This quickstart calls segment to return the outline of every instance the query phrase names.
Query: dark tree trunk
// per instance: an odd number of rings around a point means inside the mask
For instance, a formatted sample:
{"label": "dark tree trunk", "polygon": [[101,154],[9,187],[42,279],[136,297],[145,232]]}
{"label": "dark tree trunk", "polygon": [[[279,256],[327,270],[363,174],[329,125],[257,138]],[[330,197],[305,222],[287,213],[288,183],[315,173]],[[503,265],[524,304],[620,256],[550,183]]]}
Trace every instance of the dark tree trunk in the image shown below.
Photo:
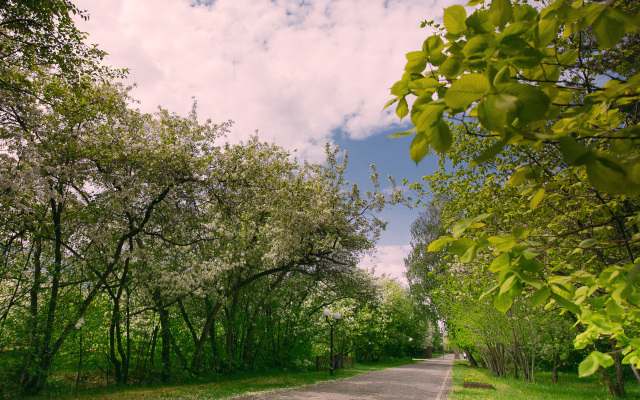
{"label": "dark tree trunk", "polygon": [[617,389],[618,397],[625,397],[623,370],[621,354],[620,355],[621,350],[616,347],[617,341],[615,338],[611,338],[610,340],[616,372],[616,380],[615,385]]}
{"label": "dark tree trunk", "polygon": [[[115,377],[117,385],[125,385],[128,383],[129,365],[129,360],[128,351],[125,352],[122,342],[122,334],[121,330],[122,314],[120,304],[123,292],[127,284],[127,278],[129,266],[129,259],[127,258],[124,264],[124,268],[122,276],[119,280],[118,292],[114,293],[110,288],[108,291],[113,303],[113,309],[109,332],[110,344],[110,359],[115,369]],[[128,313],[127,315],[127,324],[128,322]],[[128,337],[128,328],[127,335]]]}
{"label": "dark tree trunk", "polygon": [[160,322],[161,338],[161,379],[164,384],[170,380],[171,372],[170,356],[171,344],[171,335],[169,323],[169,315],[163,304],[163,302],[160,296],[159,290],[154,291],[154,299],[158,310]]}
{"label": "dark tree trunk", "polygon": [[604,378],[608,388],[612,396],[617,397],[621,397],[620,393],[619,393],[617,385],[613,382],[610,376],[603,367],[598,367],[601,372]]}
{"label": "dark tree trunk", "polygon": [[471,352],[467,347],[465,350],[466,356],[471,366],[476,367],[478,366],[477,362],[473,356]]}
{"label": "dark tree trunk", "polygon": [[[21,378],[21,384],[23,391],[27,394],[35,394],[40,392],[46,382],[48,375],[52,357],[55,352],[50,348],[53,336],[54,326],[58,300],[58,293],[60,289],[60,282],[62,263],[62,236],[61,217],[63,205],[52,198],[50,201],[52,215],[54,238],[54,251],[53,266],[49,269],[51,276],[51,281],[47,312],[44,330],[40,339],[40,328],[32,323],[32,327],[36,327],[35,333],[36,337],[35,344],[37,345],[32,350]],[[34,296],[31,296],[31,304],[30,308],[32,312],[35,310],[37,319],[37,292],[35,296],[36,305],[34,310]],[[32,288],[32,293],[40,289],[39,284],[35,284]]]}
{"label": "dark tree trunk", "polygon": [[553,356],[553,362],[552,381],[555,383],[559,382],[558,381],[558,370],[561,365],[559,362],[559,353],[554,351]]}

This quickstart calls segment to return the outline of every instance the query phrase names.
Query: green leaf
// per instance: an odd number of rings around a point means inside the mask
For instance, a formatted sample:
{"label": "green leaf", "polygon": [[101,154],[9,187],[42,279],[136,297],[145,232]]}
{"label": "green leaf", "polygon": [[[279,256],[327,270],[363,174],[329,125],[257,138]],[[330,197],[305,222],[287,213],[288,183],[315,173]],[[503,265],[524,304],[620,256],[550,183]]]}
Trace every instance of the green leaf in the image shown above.
{"label": "green leaf", "polygon": [[522,239],[526,238],[532,230],[522,226],[517,226],[512,229],[512,234],[515,238]]}
{"label": "green leaf", "polygon": [[429,145],[436,151],[440,153],[446,153],[450,149],[452,142],[452,135],[450,129],[448,125],[445,121],[441,119],[438,123],[426,131],[427,136],[429,141]]}
{"label": "green leaf", "polygon": [[408,103],[407,102],[406,97],[402,97],[400,100],[396,109],[396,113],[399,118],[402,119],[409,113]]}
{"label": "green leaf", "polygon": [[458,239],[452,242],[448,250],[449,253],[459,256],[459,257],[463,257],[468,250],[476,245],[476,241],[470,239],[462,238],[463,239]]}
{"label": "green leaf", "polygon": [[580,313],[580,307],[575,304],[561,296],[551,291],[550,295],[561,307],[566,309],[572,312],[577,315],[581,314]]}
{"label": "green leaf", "polygon": [[478,247],[479,246],[473,246],[469,248],[465,251],[465,252],[460,259],[461,264],[462,263],[468,263],[472,262],[475,258],[477,253]]}
{"label": "green leaf", "polygon": [[578,49],[571,49],[559,55],[559,60],[561,65],[565,66],[569,66],[573,64],[578,59],[579,53]]}
{"label": "green leaf", "polygon": [[452,79],[457,77],[464,71],[466,67],[466,63],[464,61],[464,56],[455,54],[450,56],[444,61],[440,67],[439,72],[448,79]]}
{"label": "green leaf", "polygon": [[559,27],[559,23],[558,19],[552,16],[548,16],[547,18],[542,19],[536,24],[535,29],[535,37],[536,47],[545,47],[550,44],[557,36],[557,32]]}
{"label": "green leaf", "polygon": [[531,85],[516,83],[512,83],[497,86],[498,92],[517,97],[517,109],[516,113],[521,123],[527,123],[544,119],[549,108],[550,100],[546,94],[538,88]]}
{"label": "green leaf", "polygon": [[442,237],[430,243],[427,250],[429,252],[437,252],[442,250],[454,239],[452,239],[448,237]]}
{"label": "green leaf", "polygon": [[413,139],[412,143],[410,147],[410,155],[412,159],[416,164],[424,158],[429,152],[429,147],[427,138],[426,134],[422,132],[418,132],[414,139]]}
{"label": "green leaf", "polygon": [[588,376],[594,373],[598,370],[599,366],[598,360],[594,353],[592,353],[580,363],[578,368],[579,376],[582,377]]}
{"label": "green leaf", "polygon": [[479,296],[479,300],[481,300],[485,297],[490,294],[498,288],[500,286],[497,284],[484,291],[480,297]]}
{"label": "green leaf", "polygon": [[[432,93],[439,86],[439,82],[435,79],[430,77],[424,77],[426,78],[421,78],[413,80],[409,83],[408,88],[413,91],[429,91]],[[422,95],[424,93],[417,93],[418,95]]]}
{"label": "green leaf", "polygon": [[404,96],[408,94],[409,94],[408,84],[409,84],[408,80],[404,80],[404,79],[397,82],[392,86],[391,90],[391,94],[400,97]]}
{"label": "green leaf", "polygon": [[506,140],[499,140],[496,142],[487,149],[479,156],[473,160],[469,163],[469,167],[471,168],[476,166],[495,157],[499,153],[502,151],[506,144]]}
{"label": "green leaf", "polygon": [[488,10],[479,9],[474,12],[467,18],[466,23],[467,27],[471,28],[475,31],[479,33],[488,33],[492,32],[495,28],[490,20],[490,15]]}
{"label": "green leaf", "polygon": [[521,268],[525,271],[532,273],[537,273],[542,272],[543,268],[541,263],[534,259],[528,258],[523,254],[523,257],[521,257],[518,264],[520,268]]}
{"label": "green leaf", "polygon": [[415,101],[411,111],[411,120],[413,124],[418,130],[420,132],[424,132],[439,121],[442,117],[442,114],[446,106],[441,100],[437,101],[432,101],[430,96],[425,95],[420,97]]}
{"label": "green leaf", "polygon": [[410,130],[395,133],[388,136],[388,139],[393,139],[402,137],[406,136],[411,135],[417,132],[417,130],[415,127]]}
{"label": "green leaf", "polygon": [[481,221],[485,219],[491,215],[491,213],[485,213],[475,217],[471,218],[461,221],[454,225],[452,229],[453,237],[458,238],[468,227],[477,222]]}
{"label": "green leaf", "polygon": [[487,93],[490,89],[490,85],[489,81],[485,76],[478,74],[466,74],[455,81],[447,91],[445,98],[446,105],[455,109],[467,109],[471,103],[479,99]]}
{"label": "green leaf", "polygon": [[517,277],[515,273],[511,273],[506,275],[506,279],[504,280],[500,286],[500,288],[499,295],[500,295],[507,292],[511,290],[514,285],[518,282]]}
{"label": "green leaf", "polygon": [[604,354],[598,351],[594,351],[586,358],[580,363],[579,368],[579,376],[582,377],[587,376],[592,374],[598,370],[599,366],[606,368],[614,364],[613,358],[609,354]]}
{"label": "green leaf", "polygon": [[539,204],[544,197],[545,192],[545,188],[540,188],[531,199],[530,202],[530,207],[531,209],[535,209]]}
{"label": "green leaf", "polygon": [[587,172],[589,180],[595,189],[611,194],[620,194],[624,193],[627,182],[625,182],[625,175],[618,170],[606,165],[599,159],[592,162],[587,165]]}
{"label": "green leaf", "polygon": [[510,237],[504,241],[500,243],[495,246],[496,251],[501,251],[499,252],[507,251],[511,250],[513,248],[517,245],[517,241],[512,237]]}
{"label": "green leaf", "polygon": [[510,267],[510,258],[509,253],[506,252],[501,254],[492,261],[489,267],[489,270],[493,272],[498,272]]}
{"label": "green leaf", "polygon": [[[505,108],[507,99],[505,98],[498,98],[498,96],[494,94],[490,94],[483,99],[477,107],[478,118],[485,129],[495,132],[503,132],[504,128],[507,123],[507,114],[511,111]],[[502,106],[500,107],[496,106],[499,102]]]}
{"label": "green leaf", "polygon": [[442,39],[439,35],[434,34],[426,39],[423,45],[423,51],[429,56],[440,53],[444,50],[444,43]]}
{"label": "green leaf", "polygon": [[493,85],[496,86],[502,84],[506,84],[511,82],[511,66],[509,65],[505,65],[505,66],[501,68],[495,76],[493,80]]}
{"label": "green leaf", "polygon": [[628,354],[623,358],[622,362],[623,366],[625,364],[632,364],[636,365],[637,368],[640,368],[639,363],[640,365],[640,358],[636,352],[633,352]]}
{"label": "green leaf", "polygon": [[561,152],[565,161],[570,165],[583,165],[587,162],[591,155],[591,151],[585,148],[571,137],[566,136],[558,139],[559,144]]}
{"label": "green leaf", "polygon": [[467,6],[474,6],[482,3],[486,0],[470,0],[467,4]]}
{"label": "green leaf", "polygon": [[580,248],[588,248],[596,245],[597,243],[598,245],[598,240],[594,239],[588,239],[581,241],[581,243],[579,245]]}
{"label": "green leaf", "polygon": [[[539,251],[533,248],[529,248],[522,252],[522,255],[525,260],[532,260],[541,255],[542,253]],[[522,267],[525,268],[526,270],[526,267]]]}
{"label": "green leaf", "polygon": [[635,263],[637,264],[633,264],[633,265],[630,272],[629,273],[628,279],[626,284],[626,288],[630,288],[633,284],[640,273],[640,263]]}
{"label": "green leaf", "polygon": [[408,61],[422,60],[426,60],[426,56],[425,52],[421,51],[413,51],[408,53],[404,56],[406,57]]}
{"label": "green leaf", "polygon": [[488,34],[481,34],[472,37],[465,45],[461,52],[468,58],[479,58],[483,58],[486,50],[490,47],[491,43],[492,36]]}
{"label": "green leaf", "polygon": [[510,0],[493,0],[489,8],[490,18],[491,22],[497,27],[501,29],[508,23],[512,16],[513,11],[512,6]]}
{"label": "green leaf", "polygon": [[402,97],[397,97],[387,102],[383,108],[384,109],[388,108],[390,106],[399,100]]}
{"label": "green leaf", "polygon": [[465,21],[467,17],[466,12],[463,6],[459,5],[454,5],[444,9],[443,22],[448,33],[453,34],[459,34],[466,28]]}
{"label": "green leaf", "polygon": [[537,307],[545,303],[547,303],[546,302],[550,295],[550,289],[545,286],[535,291],[533,295],[531,297],[531,306],[533,307]]}
{"label": "green leaf", "polygon": [[427,62],[427,58],[424,52],[420,51],[412,52],[406,54],[408,60],[405,66],[405,72],[412,74],[419,74],[423,72],[426,67]]}
{"label": "green leaf", "polygon": [[593,23],[593,32],[596,38],[597,43],[601,49],[614,47],[627,32],[629,27],[633,25],[629,17],[617,9],[606,7],[596,20]]}
{"label": "green leaf", "polygon": [[508,292],[500,294],[494,298],[494,306],[499,312],[506,313],[509,309],[511,306],[513,302],[513,297],[510,292]]}

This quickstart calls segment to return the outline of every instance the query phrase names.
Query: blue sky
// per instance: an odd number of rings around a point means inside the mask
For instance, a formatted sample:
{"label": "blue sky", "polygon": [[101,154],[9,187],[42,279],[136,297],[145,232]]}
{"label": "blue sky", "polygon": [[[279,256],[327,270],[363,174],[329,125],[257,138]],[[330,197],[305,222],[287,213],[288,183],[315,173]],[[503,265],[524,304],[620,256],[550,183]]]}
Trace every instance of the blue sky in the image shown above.
{"label": "blue sky", "polygon": [[[396,132],[391,130],[384,133],[357,140],[343,139],[337,141],[337,145],[348,152],[348,178],[363,185],[367,182],[370,171],[369,166],[374,163],[380,175],[381,187],[387,184],[386,176],[392,175],[398,185],[402,185],[402,178],[406,179],[410,182],[418,182],[426,175],[437,169],[437,156],[433,155],[425,157],[417,166],[409,156],[409,147],[412,137],[407,137],[388,140],[388,135]],[[384,273],[394,277],[402,279],[404,268],[403,259],[410,248],[409,244],[411,239],[410,226],[421,210],[421,207],[410,209],[404,206],[398,205],[386,209],[381,217],[388,222],[387,229],[382,235],[378,244],[377,256],[373,259],[366,258],[362,264],[369,268],[375,266],[376,274]],[[411,191],[406,193],[412,195]]]}
{"label": "blue sky", "polygon": [[[319,162],[323,160],[325,143],[337,144],[350,154],[350,177],[361,185],[367,185],[370,163],[376,164],[382,178],[391,173],[399,183],[404,178],[416,182],[436,167],[435,158],[425,159],[417,168],[408,155],[411,137],[387,141],[388,135],[402,129],[392,109],[381,110],[390,97],[389,88],[401,77],[405,62],[404,53],[419,49],[430,31],[419,27],[421,20],[441,19],[442,8],[459,2],[448,0],[219,0],[212,2],[185,0],[75,0],[77,6],[90,14],[90,21],[77,21],[78,27],[88,33],[88,42],[97,44],[110,55],[104,62],[114,67],[130,69],[128,84],[137,84],[132,93],[142,111],[153,112],[158,105],[183,115],[189,113],[194,96],[198,102],[199,115],[219,123],[230,119],[235,122],[227,140],[234,142],[245,140],[258,129],[261,140],[272,142],[296,152],[297,157]],[[388,229],[381,239],[377,259],[363,261],[363,266],[378,265],[377,272],[400,278],[410,239],[409,226],[419,211],[398,207],[384,212],[383,218],[389,221]]]}

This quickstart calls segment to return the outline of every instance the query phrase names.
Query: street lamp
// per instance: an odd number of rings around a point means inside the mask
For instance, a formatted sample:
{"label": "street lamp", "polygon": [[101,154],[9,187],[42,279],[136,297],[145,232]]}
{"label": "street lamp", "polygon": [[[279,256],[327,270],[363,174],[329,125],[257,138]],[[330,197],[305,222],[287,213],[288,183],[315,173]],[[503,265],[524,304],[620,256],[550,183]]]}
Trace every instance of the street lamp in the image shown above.
{"label": "street lamp", "polygon": [[413,338],[409,337],[408,341],[409,343],[410,360],[411,362],[412,360],[412,354],[411,347],[411,343],[413,340]]}
{"label": "street lamp", "polygon": [[334,371],[334,366],[335,358],[333,354],[333,328],[337,323],[341,316],[340,312],[336,312],[331,316],[335,319],[333,323],[330,322],[329,317],[332,312],[328,309],[324,309],[323,314],[327,323],[329,324],[330,328],[330,363],[329,367],[330,375],[333,375]]}

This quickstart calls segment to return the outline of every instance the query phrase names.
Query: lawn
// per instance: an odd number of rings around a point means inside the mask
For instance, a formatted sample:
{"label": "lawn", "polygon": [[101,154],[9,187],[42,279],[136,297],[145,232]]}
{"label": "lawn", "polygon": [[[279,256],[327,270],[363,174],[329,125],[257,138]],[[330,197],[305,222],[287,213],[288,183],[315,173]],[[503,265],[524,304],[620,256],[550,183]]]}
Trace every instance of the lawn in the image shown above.
{"label": "lawn", "polygon": [[[452,386],[449,396],[449,400],[487,399],[496,400],[550,400],[574,400],[578,399],[601,400],[617,399],[610,395],[606,385],[599,378],[598,374],[585,378],[578,378],[577,374],[560,374],[558,383],[552,383],[551,373],[541,372],[536,372],[536,383],[528,382],[512,378],[500,378],[492,377],[487,369],[469,367],[465,361],[456,361],[453,367]],[[640,399],[640,387],[636,381],[628,380],[625,385],[626,399]],[[465,380],[475,382],[490,383],[495,389],[471,388],[462,388]]]}
{"label": "lawn", "polygon": [[210,379],[172,385],[134,386],[122,388],[113,387],[92,389],[75,392],[71,389],[67,390],[59,390],[55,393],[47,393],[34,399],[50,398],[99,399],[127,399],[131,400],[144,399],[221,399],[259,391],[273,390],[314,384],[319,382],[355,376],[363,373],[400,366],[411,362],[407,359],[373,363],[355,364],[353,368],[336,371],[334,375],[330,376],[328,371],[317,371],[297,372],[279,371],[244,373],[225,375],[219,375]]}

